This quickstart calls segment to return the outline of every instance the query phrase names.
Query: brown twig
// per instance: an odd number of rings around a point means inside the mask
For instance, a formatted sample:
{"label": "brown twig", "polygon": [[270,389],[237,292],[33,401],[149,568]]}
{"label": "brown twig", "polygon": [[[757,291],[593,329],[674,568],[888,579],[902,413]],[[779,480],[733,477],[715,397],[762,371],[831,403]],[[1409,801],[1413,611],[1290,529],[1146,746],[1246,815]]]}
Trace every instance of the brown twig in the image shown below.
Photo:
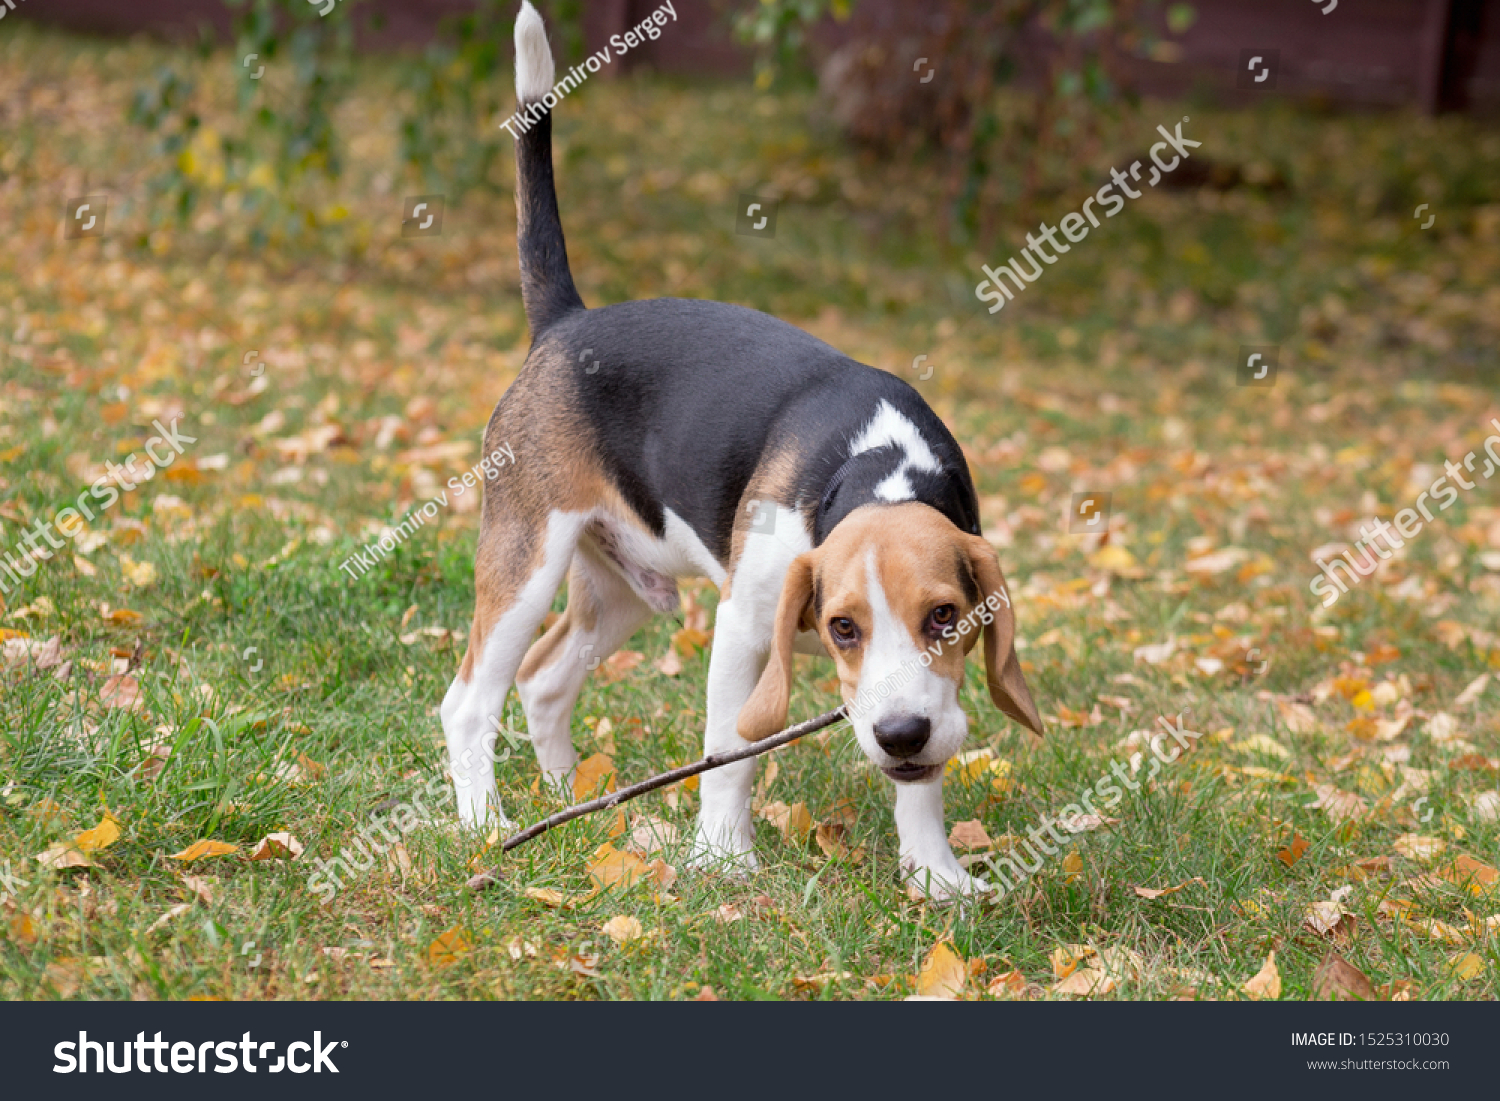
{"label": "brown twig", "polygon": [[[571,806],[507,838],[501,845],[502,852],[507,852],[555,827],[598,810],[608,809],[646,793],[709,770],[766,753],[831,725],[845,717],[843,707],[834,710],[789,728],[776,735],[753,743],[746,748],[729,753],[712,755],[587,802]],[[493,868],[477,874],[466,882],[470,890],[483,890],[499,881],[499,868]]]}

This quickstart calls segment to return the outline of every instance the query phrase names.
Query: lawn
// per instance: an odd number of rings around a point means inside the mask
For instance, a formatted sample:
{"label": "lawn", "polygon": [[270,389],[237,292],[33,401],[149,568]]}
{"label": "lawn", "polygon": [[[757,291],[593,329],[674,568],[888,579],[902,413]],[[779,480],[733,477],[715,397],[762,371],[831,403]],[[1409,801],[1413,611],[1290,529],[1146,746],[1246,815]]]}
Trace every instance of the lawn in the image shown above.
{"label": "lawn", "polygon": [[[744,882],[684,867],[698,795],[689,782],[557,830],[509,855],[454,827],[437,710],[470,626],[478,494],[449,488],[478,459],[480,430],[526,355],[511,194],[473,191],[446,206],[441,237],[402,237],[401,198],[429,190],[401,176],[390,113],[400,62],[362,59],[336,119],[347,163],[307,233],[260,239],[246,231],[235,194],[218,194],[177,226],[151,204],[152,143],[124,120],[134,87],[164,61],[195,71],[210,100],[205,127],[232,127],[236,57],[65,37],[7,24],[0,38],[0,553],[18,561],[26,532],[59,518],[60,547],[4,595],[0,619],[0,997],[9,999],[898,998],[922,991],[975,997],[1495,999],[1500,983],[1500,479],[1481,476],[1500,407],[1500,132],[1469,120],[1145,102],[1112,120],[1102,148],[1065,167],[983,247],[951,244],[941,228],[943,176],[927,161],[876,162],[838,143],[809,95],[643,78],[589,82],[558,109],[556,162],[573,270],[587,304],[669,295],[724,299],[772,312],[917,386],[964,443],[1016,604],[1022,662],[1048,731],[1036,741],[993,709],[970,668],[971,742],[945,782],[957,850],[982,867],[1109,774],[1123,793],[1001,899],[963,909],[913,901],[898,880],[891,789],[842,726],[778,751],[760,765],[759,872]],[[686,584],[682,615],[645,629],[586,686],[573,721],[587,784],[627,784],[699,756],[715,591]],[[1238,185],[1153,191],[1110,220],[993,317],[972,295],[981,265],[1009,258],[1040,219],[1055,222],[1184,114],[1199,157],[1240,169]],[[1360,523],[1392,518],[1472,452],[1474,482],[1329,609],[1312,592],[1314,550],[1358,541]],[[107,507],[59,515],[175,420],[182,453]],[[526,824],[558,809],[522,741],[496,771],[508,814]],[[445,492],[436,516],[369,573],[340,569],[361,546]],[[837,705],[831,662],[799,658],[791,716],[805,719]],[[734,233],[739,192],[781,201],[774,240]],[[65,200],[108,195],[104,237],[65,239]],[[1107,537],[1068,532],[1076,494],[1111,495]],[[1235,384],[1244,345],[1278,349],[1274,387]],[[1169,764],[1152,761],[1159,718],[1193,734]],[[369,867],[321,890],[319,864],[344,850]],[[476,894],[464,882],[494,864],[501,880]],[[193,167],[213,189],[211,142]]]}

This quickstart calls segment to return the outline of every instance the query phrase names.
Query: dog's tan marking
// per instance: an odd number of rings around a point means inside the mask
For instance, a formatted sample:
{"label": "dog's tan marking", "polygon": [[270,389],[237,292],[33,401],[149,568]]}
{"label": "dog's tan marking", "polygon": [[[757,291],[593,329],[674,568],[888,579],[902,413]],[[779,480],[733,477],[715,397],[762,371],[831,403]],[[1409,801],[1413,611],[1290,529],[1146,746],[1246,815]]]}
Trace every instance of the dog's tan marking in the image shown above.
{"label": "dog's tan marking", "polygon": [[475,613],[459,677],[467,683],[495,623],[512,606],[524,585],[542,564],[540,533],[546,530],[548,516],[555,511],[581,512],[602,506],[629,513],[603,471],[568,380],[569,365],[550,345],[536,346],[519,375],[495,407],[484,436],[485,455],[507,444],[516,457],[515,463],[484,482],[480,532],[475,561]]}

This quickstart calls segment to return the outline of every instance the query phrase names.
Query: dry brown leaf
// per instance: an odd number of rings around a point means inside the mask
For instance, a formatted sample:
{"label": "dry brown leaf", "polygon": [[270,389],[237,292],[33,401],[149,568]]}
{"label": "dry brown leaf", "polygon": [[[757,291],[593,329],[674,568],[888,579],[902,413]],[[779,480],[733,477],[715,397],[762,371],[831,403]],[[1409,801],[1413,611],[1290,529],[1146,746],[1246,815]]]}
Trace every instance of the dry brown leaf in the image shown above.
{"label": "dry brown leaf", "polygon": [[1202,877],[1195,877],[1174,886],[1158,889],[1145,888],[1137,886],[1133,888],[1136,895],[1148,899],[1153,899],[1177,892],[1192,884],[1208,886]]}
{"label": "dry brown leaf", "polygon": [[7,931],[9,939],[23,947],[28,947],[36,943],[38,938],[34,924],[30,915],[25,910],[19,910],[9,916],[7,923]]}
{"label": "dry brown leaf", "polygon": [[1457,886],[1463,887],[1476,895],[1481,895],[1494,888],[1500,880],[1500,870],[1465,854],[1460,854],[1453,860],[1435,871],[1437,875]]}
{"label": "dry brown leaf", "polygon": [[956,823],[949,835],[949,844],[955,848],[975,850],[987,850],[993,848],[993,843],[980,820],[974,819]]}
{"label": "dry brown leaf", "polygon": [[552,888],[526,887],[524,893],[525,897],[539,902],[551,908],[562,908],[572,905],[572,900],[561,892]]}
{"label": "dry brown leaf", "polygon": [[1305,910],[1303,925],[1321,935],[1330,935],[1343,939],[1352,935],[1356,918],[1343,906],[1343,901],[1354,889],[1347,885],[1333,891],[1328,899],[1314,902]]}
{"label": "dry brown leaf", "polygon": [[986,992],[993,997],[1004,998],[1011,998],[1024,997],[1027,984],[1025,977],[1019,970],[1012,970],[1000,974],[991,979],[986,988]]}
{"label": "dry brown leaf", "polygon": [[1289,847],[1277,851],[1277,857],[1285,865],[1289,867],[1299,861],[1310,846],[1309,842],[1299,834],[1295,834]]}
{"label": "dry brown leaf", "polygon": [[144,705],[140,698],[139,685],[135,677],[127,674],[121,674],[108,677],[101,688],[100,697],[101,704],[107,708],[116,709],[142,710]]}
{"label": "dry brown leaf", "polygon": [[691,658],[706,646],[710,637],[708,631],[691,626],[686,626],[673,633],[671,637],[672,649],[683,658]]}
{"label": "dry brown leaf", "polygon": [[644,936],[644,930],[641,923],[637,918],[627,915],[617,915],[604,923],[601,931],[617,944],[622,945],[631,941],[639,939]]}
{"label": "dry brown leaf", "polygon": [[1054,949],[1049,958],[1055,974],[1060,978],[1065,978],[1072,974],[1082,960],[1095,956],[1096,952],[1092,946],[1084,944],[1070,944]]}
{"label": "dry brown leaf", "polygon": [[1474,796],[1470,801],[1471,810],[1476,819],[1494,821],[1500,820],[1500,792],[1486,791]]}
{"label": "dry brown leaf", "polygon": [[626,889],[651,873],[647,865],[637,854],[615,849],[613,845],[606,842],[597,849],[588,867],[589,874],[597,890],[616,885]]}
{"label": "dry brown leaf", "polygon": [[1257,974],[1243,984],[1242,989],[1253,1000],[1274,1000],[1280,998],[1282,989],[1281,977],[1275,962],[1275,953],[1273,949],[1269,954],[1264,964]]}
{"label": "dry brown leaf", "polygon": [[1367,858],[1334,869],[1333,874],[1335,878],[1349,880],[1357,882],[1380,875],[1389,875],[1391,871],[1391,859],[1388,855],[1379,857]]}
{"label": "dry brown leaf", "polygon": [[641,652],[622,650],[616,652],[598,666],[594,673],[598,684],[606,685],[619,681],[644,661],[645,655]]}
{"label": "dry brown leaf", "polygon": [[1484,692],[1488,686],[1491,678],[1491,674],[1485,673],[1475,678],[1455,699],[1453,704],[1454,708],[1466,706],[1475,702]]}
{"label": "dry brown leaf", "polygon": [[250,860],[257,861],[276,859],[296,859],[304,850],[303,844],[289,832],[282,831],[271,833],[262,838],[251,853]]}
{"label": "dry brown leaf", "polygon": [[1336,951],[1330,949],[1313,976],[1313,1000],[1350,1000],[1373,1001],[1378,1000],[1378,996],[1372,984],[1366,975],[1343,959]]}
{"label": "dry brown leaf", "polygon": [[214,901],[214,890],[215,882],[204,877],[186,875],[181,878],[181,884],[195,895],[206,905],[212,905]]}
{"label": "dry brown leaf", "polygon": [[945,940],[938,942],[928,954],[922,964],[916,980],[916,991],[920,995],[954,1001],[963,995],[968,977],[967,967],[962,956],[958,954],[951,943]]}
{"label": "dry brown leaf", "polygon": [[677,869],[659,858],[650,862],[648,866],[648,872],[651,882],[663,890],[668,890],[675,883],[677,876]]}
{"label": "dry brown leaf", "polygon": [[1333,822],[1340,823],[1362,819],[1369,814],[1368,802],[1360,795],[1344,792],[1329,784],[1319,784],[1314,788],[1317,798],[1313,803],[1307,805],[1309,809],[1322,809]]}
{"label": "dry brown leaf", "polygon": [[1121,820],[1116,818],[1095,814],[1084,813],[1079,815],[1058,818],[1056,822],[1070,833],[1074,834],[1093,831],[1107,825],[1118,825]]}
{"label": "dry brown leaf", "polygon": [[1050,988],[1052,993],[1086,997],[1111,993],[1116,989],[1116,981],[1109,973],[1095,966],[1085,966],[1075,970]]}
{"label": "dry brown leaf", "polygon": [[638,815],[631,824],[630,834],[623,847],[642,856],[647,856],[676,846],[678,842],[678,830],[675,825],[655,817],[644,815]]}
{"label": "dry brown leaf", "polygon": [[765,805],[759,812],[759,816],[773,825],[789,844],[804,844],[813,830],[813,820],[805,804],[800,802],[789,806],[783,802],[777,801]]}
{"label": "dry brown leaf", "polygon": [[144,930],[148,934],[164,926],[177,917],[191,910],[193,904],[190,902],[173,905]]}
{"label": "dry brown leaf", "polygon": [[1401,916],[1408,918],[1407,923],[1408,927],[1432,939],[1456,946],[1467,944],[1469,939],[1466,931],[1446,922],[1435,919],[1414,920],[1409,918],[1409,911]]}
{"label": "dry brown leaf", "polygon": [[798,975],[793,976],[793,989],[804,992],[820,993],[831,983],[844,983],[856,981],[858,977],[851,971],[840,971],[836,972],[826,970],[815,974],[806,976]]}
{"label": "dry brown leaf", "polygon": [[1276,706],[1284,724],[1291,733],[1296,734],[1310,733],[1317,729],[1317,720],[1313,711],[1305,704],[1287,700],[1276,700]]}
{"label": "dry brown leaf", "polygon": [[171,755],[171,746],[164,744],[158,744],[150,747],[147,751],[147,755],[137,768],[142,779],[148,782],[154,782],[160,775],[165,768]]}
{"label": "dry brown leaf", "polygon": [[1425,862],[1440,856],[1447,848],[1446,842],[1439,838],[1414,834],[1402,834],[1393,843],[1394,849],[1401,855],[1413,860]]}
{"label": "dry brown leaf", "polygon": [[62,841],[53,845],[36,855],[35,859],[45,868],[60,870],[75,867],[98,867],[95,863],[68,841]]}
{"label": "dry brown leaf", "polygon": [[848,843],[848,828],[842,820],[822,822],[817,825],[814,834],[815,841],[821,851],[827,856],[834,859],[846,859],[855,864],[861,863],[865,856],[865,850],[861,847],[850,847]]}
{"label": "dry brown leaf", "polygon": [[1065,883],[1072,883],[1077,881],[1081,878],[1084,868],[1084,864],[1081,856],[1076,850],[1069,853],[1062,862],[1062,870],[1065,876]]}

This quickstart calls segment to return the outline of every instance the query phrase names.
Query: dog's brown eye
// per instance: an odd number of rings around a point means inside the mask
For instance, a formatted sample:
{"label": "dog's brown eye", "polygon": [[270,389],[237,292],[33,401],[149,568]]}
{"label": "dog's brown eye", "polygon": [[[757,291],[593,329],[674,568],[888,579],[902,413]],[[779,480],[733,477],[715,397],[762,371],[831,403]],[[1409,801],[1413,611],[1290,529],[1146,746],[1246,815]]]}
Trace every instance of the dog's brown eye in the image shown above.
{"label": "dog's brown eye", "polygon": [[835,617],[828,622],[829,630],[835,642],[844,645],[850,645],[857,639],[858,631],[857,627],[852,620],[842,617]]}
{"label": "dog's brown eye", "polygon": [[956,614],[956,607],[950,603],[936,608],[930,613],[931,623],[939,629],[952,623]]}

